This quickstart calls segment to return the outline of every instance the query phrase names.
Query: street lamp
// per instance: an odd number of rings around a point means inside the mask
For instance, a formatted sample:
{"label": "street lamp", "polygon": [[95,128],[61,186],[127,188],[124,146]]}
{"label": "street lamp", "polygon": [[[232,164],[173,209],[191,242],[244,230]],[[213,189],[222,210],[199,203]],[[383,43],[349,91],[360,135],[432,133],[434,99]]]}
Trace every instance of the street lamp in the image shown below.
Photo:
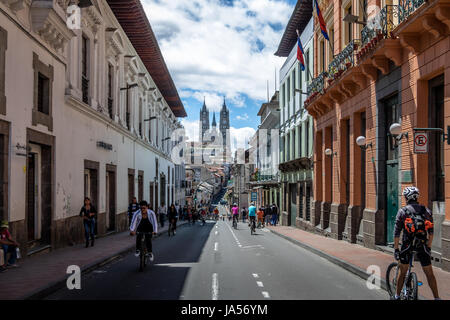
{"label": "street lamp", "polygon": [[399,146],[400,142],[404,136],[407,140],[408,138],[408,132],[402,132],[402,129],[401,124],[398,123],[394,123],[390,126],[388,136],[391,136],[393,140],[393,148],[397,148]]}
{"label": "street lamp", "polygon": [[326,149],[325,150],[325,155],[328,156],[332,156],[330,157],[337,156],[337,152],[332,153],[334,152],[329,148],[328,148]]}
{"label": "street lamp", "polygon": [[360,136],[356,138],[356,144],[363,150],[367,150],[370,146],[372,149],[372,143],[366,144],[366,137],[362,136]]}

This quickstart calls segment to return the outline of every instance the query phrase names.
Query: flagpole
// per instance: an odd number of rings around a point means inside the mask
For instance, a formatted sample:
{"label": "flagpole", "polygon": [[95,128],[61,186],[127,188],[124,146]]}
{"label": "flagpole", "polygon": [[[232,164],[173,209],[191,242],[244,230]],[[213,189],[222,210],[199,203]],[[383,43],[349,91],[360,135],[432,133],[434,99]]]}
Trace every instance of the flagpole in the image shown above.
{"label": "flagpole", "polygon": [[[334,51],[334,45],[332,44],[330,39],[329,38],[329,34],[328,36],[328,40],[330,46],[333,58],[333,60],[335,56]],[[317,0],[312,0],[316,2],[317,7],[319,7]],[[316,16],[319,21],[319,17],[316,11]],[[325,39],[325,36],[324,39],[324,40],[327,40],[327,39]]]}

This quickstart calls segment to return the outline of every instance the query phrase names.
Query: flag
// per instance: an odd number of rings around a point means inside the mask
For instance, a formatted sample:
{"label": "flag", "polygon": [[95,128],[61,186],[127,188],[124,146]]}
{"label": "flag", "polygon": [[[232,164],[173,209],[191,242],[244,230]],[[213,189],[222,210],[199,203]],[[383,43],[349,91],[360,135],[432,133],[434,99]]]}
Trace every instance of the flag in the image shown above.
{"label": "flag", "polygon": [[297,39],[297,58],[299,61],[300,62],[301,70],[304,71],[305,69],[304,53],[300,38],[299,36]]}
{"label": "flag", "polygon": [[327,31],[325,22],[322,15],[319,7],[318,2],[317,0],[314,0],[317,14],[320,26],[321,31],[325,39],[327,39],[329,42],[329,39]]}

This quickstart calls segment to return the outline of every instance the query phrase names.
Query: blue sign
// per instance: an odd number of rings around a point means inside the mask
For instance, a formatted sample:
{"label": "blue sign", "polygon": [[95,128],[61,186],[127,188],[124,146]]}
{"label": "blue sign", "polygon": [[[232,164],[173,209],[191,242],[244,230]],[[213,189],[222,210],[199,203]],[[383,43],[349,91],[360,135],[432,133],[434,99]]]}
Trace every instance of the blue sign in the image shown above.
{"label": "blue sign", "polygon": [[251,195],[251,201],[257,201],[257,192],[252,192]]}

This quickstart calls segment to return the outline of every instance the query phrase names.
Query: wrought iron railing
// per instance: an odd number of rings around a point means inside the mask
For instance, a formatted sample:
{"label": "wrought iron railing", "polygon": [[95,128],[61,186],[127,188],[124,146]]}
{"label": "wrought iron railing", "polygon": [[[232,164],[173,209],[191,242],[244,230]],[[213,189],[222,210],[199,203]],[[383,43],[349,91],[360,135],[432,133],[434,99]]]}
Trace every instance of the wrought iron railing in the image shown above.
{"label": "wrought iron railing", "polygon": [[89,80],[84,76],[82,76],[82,99],[84,103],[89,104]]}
{"label": "wrought iron railing", "polygon": [[399,23],[403,22],[405,20],[414,12],[426,2],[425,0],[400,0],[399,2],[399,6],[401,9],[401,13],[402,13],[399,17]]}
{"label": "wrought iron railing", "polygon": [[354,56],[357,49],[359,45],[360,40],[353,40],[338,54],[335,57],[330,63],[328,69],[328,79],[335,79],[341,75],[345,71],[350,67],[354,66],[355,61]]}
{"label": "wrought iron railing", "polygon": [[108,113],[110,118],[112,119],[113,117],[113,100],[112,98],[108,98]]}
{"label": "wrought iron railing", "polygon": [[368,21],[366,26],[362,29],[361,34],[361,47],[363,47],[377,37],[379,41],[380,40],[379,36],[381,33],[381,37],[386,38],[390,37],[392,30],[402,21],[404,14],[404,10],[402,6],[398,5],[386,5],[377,15]]}
{"label": "wrought iron railing", "polygon": [[312,94],[317,93],[323,93],[324,85],[324,79],[327,75],[327,73],[326,72],[322,72],[319,76],[315,78],[308,84],[307,89],[307,95],[309,98]]}

